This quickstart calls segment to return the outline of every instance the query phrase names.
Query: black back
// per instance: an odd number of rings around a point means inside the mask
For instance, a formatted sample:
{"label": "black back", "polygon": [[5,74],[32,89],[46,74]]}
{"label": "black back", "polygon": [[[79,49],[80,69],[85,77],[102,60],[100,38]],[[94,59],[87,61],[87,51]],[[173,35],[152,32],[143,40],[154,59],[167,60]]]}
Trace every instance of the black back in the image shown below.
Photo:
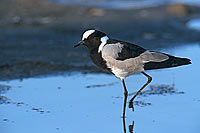
{"label": "black back", "polygon": [[109,44],[107,45],[112,44],[119,43],[123,45],[122,51],[119,53],[118,54],[119,58],[118,56],[117,60],[122,60],[122,61],[130,58],[134,58],[138,56],[146,51],[147,50],[137,45],[122,41],[109,39],[107,42]]}

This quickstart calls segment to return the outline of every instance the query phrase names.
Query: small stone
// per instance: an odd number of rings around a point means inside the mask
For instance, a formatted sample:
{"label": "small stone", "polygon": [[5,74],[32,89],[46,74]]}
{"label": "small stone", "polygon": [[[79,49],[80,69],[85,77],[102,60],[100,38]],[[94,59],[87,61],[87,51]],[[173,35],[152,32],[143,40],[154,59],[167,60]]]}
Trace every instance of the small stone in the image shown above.
{"label": "small stone", "polygon": [[3,121],[8,121],[8,118],[4,118]]}
{"label": "small stone", "polygon": [[103,9],[97,8],[92,8],[89,10],[89,14],[93,16],[104,16],[105,12]]}
{"label": "small stone", "polygon": [[20,16],[14,16],[12,19],[14,24],[18,24],[21,23],[22,20]]}
{"label": "small stone", "polygon": [[185,16],[187,15],[188,11],[187,7],[183,4],[181,3],[175,3],[177,4],[172,4],[168,6],[166,10],[167,10],[167,12],[173,15],[178,16],[180,17]]}

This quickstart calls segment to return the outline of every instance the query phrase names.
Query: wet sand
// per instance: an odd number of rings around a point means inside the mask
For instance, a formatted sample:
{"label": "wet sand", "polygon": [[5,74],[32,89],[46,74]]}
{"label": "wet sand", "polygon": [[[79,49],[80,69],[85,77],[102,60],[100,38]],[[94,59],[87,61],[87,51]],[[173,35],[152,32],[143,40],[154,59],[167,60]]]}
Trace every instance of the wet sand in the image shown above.
{"label": "wet sand", "polygon": [[2,0],[0,7],[0,54],[0,80],[19,79],[44,75],[68,73],[79,71],[86,73],[90,73],[103,72],[103,71],[95,67],[88,57],[86,48],[73,49],[73,45],[81,39],[82,32],[89,28],[95,28],[103,31],[107,33],[109,37],[127,41],[138,44],[148,49],[159,49],[175,47],[189,42],[191,43],[200,42],[200,32],[187,28],[185,24],[190,19],[200,16],[200,7],[179,4],[144,8],[140,9],[107,9],[83,6],[61,5],[38,1],[34,2],[32,0],[28,1],[24,0],[8,0],[10,1]]}

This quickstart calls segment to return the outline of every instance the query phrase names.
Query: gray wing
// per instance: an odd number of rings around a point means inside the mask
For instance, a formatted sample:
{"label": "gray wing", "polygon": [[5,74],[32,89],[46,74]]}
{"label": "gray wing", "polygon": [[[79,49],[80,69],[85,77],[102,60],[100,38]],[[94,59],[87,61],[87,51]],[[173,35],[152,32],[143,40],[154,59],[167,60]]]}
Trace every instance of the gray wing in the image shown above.
{"label": "gray wing", "polygon": [[117,60],[121,60],[122,61],[130,58],[134,58],[138,56],[146,51],[147,50],[137,45],[126,42],[121,41],[117,40],[108,40],[107,44],[108,46],[106,47],[109,47],[109,45],[113,45],[110,47],[118,47],[117,49],[119,50],[116,50],[116,48],[114,48],[117,53],[115,54],[117,54],[116,58]]}
{"label": "gray wing", "polygon": [[132,44],[125,42],[114,40],[109,40],[105,46],[104,47],[102,52],[102,56],[105,58],[109,57],[114,59],[116,60],[123,61],[129,59],[140,58],[141,63],[154,62],[161,62],[168,59],[169,57],[166,55],[162,53],[154,51],[149,51],[141,47],[134,44]]}
{"label": "gray wing", "polygon": [[[169,57],[166,55],[158,52],[150,51],[145,50],[144,52],[139,55],[135,54],[135,56],[128,56],[130,55],[125,56],[123,56],[127,58],[123,60],[119,60],[119,53],[124,54],[122,53],[123,51],[124,45],[123,45],[120,43],[116,43],[114,44],[108,44],[103,47],[102,52],[102,58],[105,60],[107,67],[111,69],[111,72],[115,74],[115,76],[119,78],[128,76],[135,73],[144,71],[144,64],[148,63],[149,62],[161,62],[167,60]],[[134,50],[133,53],[135,52]]]}
{"label": "gray wing", "polygon": [[143,63],[154,62],[162,62],[169,59],[169,56],[165,54],[159,52],[153,51],[146,51],[140,55],[140,57]]}

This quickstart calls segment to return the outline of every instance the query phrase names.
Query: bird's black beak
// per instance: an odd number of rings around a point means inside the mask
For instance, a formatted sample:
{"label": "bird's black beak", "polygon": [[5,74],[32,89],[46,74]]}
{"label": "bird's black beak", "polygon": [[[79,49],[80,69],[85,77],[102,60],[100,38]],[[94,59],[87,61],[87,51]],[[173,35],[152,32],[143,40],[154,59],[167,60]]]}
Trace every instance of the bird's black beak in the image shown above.
{"label": "bird's black beak", "polygon": [[84,44],[84,41],[80,41],[80,42],[74,45],[74,47],[77,47]]}

